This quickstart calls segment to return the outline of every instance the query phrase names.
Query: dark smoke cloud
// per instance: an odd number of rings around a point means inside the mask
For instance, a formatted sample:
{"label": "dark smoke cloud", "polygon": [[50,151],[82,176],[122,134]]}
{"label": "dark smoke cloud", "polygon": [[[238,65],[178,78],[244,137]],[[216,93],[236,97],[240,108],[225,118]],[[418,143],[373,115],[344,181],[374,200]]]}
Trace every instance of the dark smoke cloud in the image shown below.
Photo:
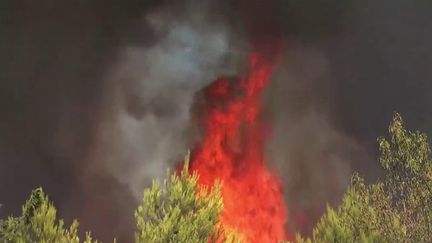
{"label": "dark smoke cloud", "polygon": [[429,42],[432,36],[427,30],[432,26],[432,20],[427,11],[432,5],[425,1],[406,3],[402,1],[368,1],[360,3],[319,4],[305,2],[294,4],[291,15],[287,14],[288,24],[278,29],[276,33],[284,36],[287,44],[286,56],[269,91],[268,105],[274,126],[274,139],[269,147],[272,160],[280,171],[284,171],[281,176],[285,184],[287,200],[292,212],[290,226],[309,233],[311,224],[302,225],[302,220],[297,221],[296,213],[305,213],[309,222],[316,221],[325,208],[325,202],[336,205],[346,187],[352,170],[357,170],[372,181],[378,178],[382,173],[376,160],[377,152],[376,137],[386,134],[389,120],[395,110],[401,112],[412,129],[420,129],[427,132],[431,131],[430,123],[432,118],[430,93],[432,86],[430,69],[426,68],[431,58],[432,50]]}
{"label": "dark smoke cloud", "polygon": [[[121,42],[136,39],[136,36],[125,35],[125,29],[133,28],[134,18],[140,17],[152,4],[149,0],[144,3],[130,1],[119,4],[114,1],[73,1],[69,2],[47,1],[1,1],[0,78],[1,82],[0,95],[0,108],[1,112],[0,131],[0,200],[3,206],[0,212],[2,216],[10,213],[19,214],[20,206],[34,187],[43,186],[58,207],[61,215],[70,221],[72,217],[78,217],[84,230],[94,229],[97,237],[107,240],[115,235],[123,241],[133,228],[133,209],[136,202],[127,185],[121,184],[91,157],[96,140],[96,130],[101,120],[101,98],[104,93],[104,74],[117,57],[117,48]],[[91,169],[96,165],[97,169]]]}
{"label": "dark smoke cloud", "polygon": [[1,216],[17,212],[32,188],[43,186],[67,220],[77,216],[85,230],[93,229],[96,237],[108,242],[114,235],[122,242],[133,240],[133,211],[141,196],[142,190],[152,178],[163,176],[166,168],[176,163],[188,148],[191,134],[189,110],[194,94],[220,74],[238,74],[244,67],[248,50],[277,39],[282,42],[281,61],[264,101],[266,119],[273,124],[273,137],[268,146],[268,154],[272,165],[283,181],[289,210],[290,228],[307,232],[323,211],[327,202],[336,205],[347,184],[352,170],[360,170],[370,181],[378,178],[381,173],[376,161],[376,137],[383,134],[394,110],[400,111],[412,128],[431,132],[431,70],[428,65],[432,60],[431,36],[432,18],[429,13],[432,6],[429,1],[405,2],[401,0],[363,1],[359,3],[347,2],[260,0],[216,1],[98,1],[2,1],[0,12],[0,189]]}

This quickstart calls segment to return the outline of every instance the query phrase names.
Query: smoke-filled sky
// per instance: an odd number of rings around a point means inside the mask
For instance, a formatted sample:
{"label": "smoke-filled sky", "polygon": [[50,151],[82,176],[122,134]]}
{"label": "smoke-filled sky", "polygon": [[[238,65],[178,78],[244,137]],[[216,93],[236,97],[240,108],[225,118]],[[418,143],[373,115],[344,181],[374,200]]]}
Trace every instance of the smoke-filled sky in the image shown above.
{"label": "smoke-filled sky", "polygon": [[5,0],[0,5],[0,188],[0,216],[19,213],[21,205],[36,186],[43,186],[58,208],[61,216],[67,219],[78,218],[83,230],[93,230],[97,238],[107,241],[115,236],[122,242],[131,241],[134,227],[133,211],[140,200],[143,189],[182,158],[194,137],[195,128],[190,126],[190,110],[194,95],[218,76],[241,74],[249,51],[261,43],[276,40],[282,44],[280,61],[263,101],[266,119],[272,126],[272,138],[267,147],[270,165],[282,180],[289,211],[289,229],[307,231],[323,211],[327,202],[336,205],[347,185],[352,171],[357,170],[371,181],[382,175],[376,160],[376,137],[383,135],[394,111],[400,111],[410,128],[431,132],[432,54],[432,2],[395,0],[335,1],[331,3],[324,1],[170,0],[87,1]]}

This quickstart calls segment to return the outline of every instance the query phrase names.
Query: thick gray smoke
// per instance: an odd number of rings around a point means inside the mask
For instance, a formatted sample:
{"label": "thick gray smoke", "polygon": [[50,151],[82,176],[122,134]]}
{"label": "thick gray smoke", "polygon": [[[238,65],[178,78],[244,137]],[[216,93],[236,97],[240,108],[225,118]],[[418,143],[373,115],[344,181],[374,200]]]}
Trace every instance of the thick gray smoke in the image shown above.
{"label": "thick gray smoke", "polygon": [[309,233],[310,228],[326,208],[326,203],[337,206],[349,182],[352,171],[360,164],[373,162],[372,155],[360,142],[336,126],[332,120],[331,86],[333,82],[329,60],[323,51],[313,45],[307,45],[296,43],[291,43],[287,51],[284,62],[280,65],[269,90],[266,100],[266,106],[273,130],[273,136],[268,146],[268,152],[270,161],[282,180],[289,212],[288,228],[292,231],[303,231]]}
{"label": "thick gray smoke", "polygon": [[220,74],[237,74],[246,61],[247,51],[252,45],[276,39],[282,41],[285,48],[271,84],[264,99],[265,117],[272,126],[273,136],[268,145],[268,156],[272,166],[283,182],[289,210],[289,229],[308,231],[323,211],[327,202],[337,205],[353,170],[358,170],[370,180],[378,178],[381,173],[376,161],[376,137],[383,134],[394,110],[400,111],[412,128],[430,131],[432,75],[429,65],[432,61],[430,1],[407,2],[396,0],[327,3],[314,1],[261,1],[257,0],[215,1],[138,1],[48,1],[13,0],[3,2],[0,11],[0,190],[1,216],[19,212],[20,206],[33,188],[43,186],[66,220],[78,217],[84,230],[93,230],[97,238],[108,241],[115,235],[120,242],[131,241],[134,227],[133,212],[144,188],[154,178],[163,176],[166,169],[180,160],[190,145],[190,108],[194,94]]}
{"label": "thick gray smoke", "polygon": [[181,9],[185,12],[178,16],[173,15],[179,10],[168,5],[156,9],[151,13],[143,17],[142,21],[146,22],[155,35],[158,41],[149,46],[137,46],[127,45],[120,48],[120,57],[117,63],[107,75],[109,80],[112,84],[112,94],[106,97],[108,118],[99,130],[100,134],[98,157],[108,166],[116,178],[129,185],[139,198],[143,189],[155,177],[164,176],[167,168],[180,161],[188,149],[188,134],[190,119],[190,107],[193,101],[194,94],[222,73],[230,73],[234,71],[231,64],[235,56],[230,48],[228,27],[210,23],[207,17],[211,10],[209,5],[202,1],[199,6],[188,3]]}

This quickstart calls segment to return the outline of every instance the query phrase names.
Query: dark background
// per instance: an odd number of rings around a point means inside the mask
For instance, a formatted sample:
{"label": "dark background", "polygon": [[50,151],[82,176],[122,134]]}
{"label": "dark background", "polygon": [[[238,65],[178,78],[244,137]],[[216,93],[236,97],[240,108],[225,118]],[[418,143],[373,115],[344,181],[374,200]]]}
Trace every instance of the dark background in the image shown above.
{"label": "dark background", "polygon": [[[0,215],[18,214],[21,206],[33,188],[42,185],[68,223],[74,217],[80,219],[82,230],[93,230],[96,237],[106,241],[117,235],[119,241],[130,240],[134,229],[133,214],[137,201],[125,184],[117,181],[100,162],[95,163],[91,157],[96,142],[95,131],[101,121],[107,86],[112,85],[106,81],[105,75],[116,61],[121,47],[127,45],[152,46],[159,40],[140,18],[161,5],[172,5],[172,9],[182,10],[183,1],[109,1],[95,0],[55,1],[5,0],[0,3],[0,201],[3,205]],[[256,1],[222,1],[216,4],[215,14],[233,24],[232,31],[253,43],[270,37],[284,40],[289,61],[284,62],[299,76],[306,77],[312,72],[308,66],[315,61],[316,53],[307,58],[302,50],[318,50],[326,59],[326,75],[308,83],[289,82],[280,77],[271,85],[266,108],[275,121],[282,113],[298,117],[307,110],[325,110],[326,121],[343,136],[355,141],[362,151],[346,155],[349,171],[358,170],[371,181],[382,175],[375,159],[377,154],[376,137],[386,134],[386,129],[394,111],[400,112],[411,129],[431,132],[432,113],[431,109],[432,73],[432,1],[378,0],[352,1]],[[315,222],[330,197],[339,200],[342,191],[338,189],[317,202],[319,206],[309,206],[302,209],[306,211],[316,208],[316,212],[309,213],[309,225]],[[319,162],[313,161],[308,169],[300,170],[302,183],[313,181],[314,173],[308,173]],[[310,182],[303,199],[319,193]],[[293,226],[306,231],[310,226]],[[303,163],[301,158],[296,163]],[[292,196],[289,201],[296,201]]]}

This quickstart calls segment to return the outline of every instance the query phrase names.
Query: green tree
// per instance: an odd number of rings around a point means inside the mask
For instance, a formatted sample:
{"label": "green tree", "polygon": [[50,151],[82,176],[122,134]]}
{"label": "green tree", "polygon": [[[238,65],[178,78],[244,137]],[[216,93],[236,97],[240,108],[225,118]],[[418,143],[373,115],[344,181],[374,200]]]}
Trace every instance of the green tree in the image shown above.
{"label": "green tree", "polygon": [[220,189],[221,185],[217,182],[211,189],[198,185],[198,174],[195,172],[191,173],[188,171],[189,161],[189,156],[187,156],[182,170],[180,174],[174,173],[170,175],[169,172],[161,187],[159,180],[154,180],[151,188],[145,190],[142,205],[139,206],[135,213],[138,230],[135,235],[136,242],[155,243],[200,243],[215,242],[219,240],[223,242],[238,242],[238,236],[233,232],[227,232],[220,226],[219,217],[223,207]]}
{"label": "green tree", "polygon": [[[218,220],[223,207],[220,189],[222,184],[216,183],[211,189],[198,185],[198,176],[196,172],[190,174],[188,170],[189,156],[187,155],[184,167],[180,174],[174,173],[168,176],[161,187],[158,180],[154,181],[152,187],[144,191],[144,200],[135,213],[138,231],[135,235],[136,242],[155,243],[164,243],[173,242],[177,243],[240,242],[240,237],[233,231],[223,229]],[[78,221],[74,220],[70,226],[66,228],[63,220],[57,220],[56,210],[41,188],[34,190],[22,209],[22,215],[18,217],[11,216],[4,220],[0,220],[0,242],[27,243],[31,242],[46,243],[79,243],[78,230]],[[88,231],[85,238],[84,243],[90,243],[95,242]]]}
{"label": "green tree", "polygon": [[381,164],[388,174],[385,183],[388,195],[392,201],[392,207],[395,213],[399,213],[401,221],[407,231],[402,235],[405,242],[432,242],[432,166],[431,151],[428,143],[426,134],[418,132],[410,132],[405,130],[402,119],[399,114],[396,114],[389,129],[390,135],[390,141],[380,137],[379,141],[381,154],[380,159]]}
{"label": "green tree", "polygon": [[390,206],[390,202],[389,198],[385,196],[383,184],[379,183],[370,186],[366,186],[363,179],[356,174],[353,174],[351,184],[343,199],[341,206],[337,210],[327,207],[327,213],[321,219],[313,231],[312,238],[305,240],[298,236],[296,241],[300,243],[305,242],[324,242],[328,243],[335,242],[387,242],[382,228],[388,229],[395,234],[399,236],[399,232],[394,231],[398,227],[384,227],[381,225],[385,220],[382,219],[383,216],[394,216],[388,210]]}
{"label": "green tree", "polygon": [[351,184],[343,199],[341,206],[336,211],[328,206],[327,212],[322,218],[314,230],[311,238],[305,240],[297,235],[297,242],[432,242],[432,168],[431,153],[426,135],[419,132],[410,132],[405,129],[401,116],[396,113],[389,127],[389,139],[379,137],[378,141],[381,154],[379,160],[387,175],[385,181],[365,186],[364,180],[356,172],[352,177]]}
{"label": "green tree", "polygon": [[[48,198],[40,187],[32,192],[29,200],[25,204],[22,209],[22,215],[19,217],[9,217],[6,219],[0,221],[0,242],[29,243],[29,242],[48,243],[56,242],[63,243],[79,243],[80,241],[78,235],[78,221],[74,220],[70,227],[65,230],[64,220],[57,220],[56,210],[52,203],[48,199]],[[85,243],[92,243],[92,238],[90,233],[86,233]]]}

